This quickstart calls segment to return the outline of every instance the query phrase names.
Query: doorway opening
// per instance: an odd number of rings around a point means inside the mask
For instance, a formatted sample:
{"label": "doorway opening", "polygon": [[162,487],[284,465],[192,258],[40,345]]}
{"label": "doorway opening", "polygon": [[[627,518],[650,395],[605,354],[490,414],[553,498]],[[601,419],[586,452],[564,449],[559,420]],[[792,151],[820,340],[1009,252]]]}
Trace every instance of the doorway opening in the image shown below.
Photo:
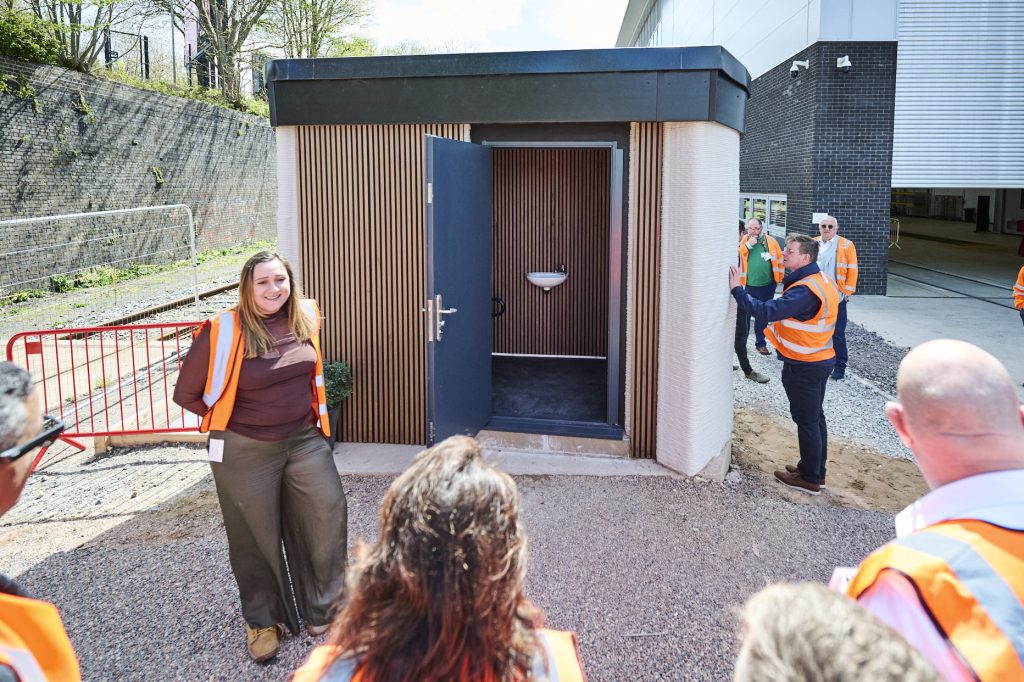
{"label": "doorway opening", "polygon": [[578,142],[484,143],[492,148],[493,215],[492,270],[492,417],[486,429],[621,439],[620,412],[623,393],[619,378],[620,337],[621,203],[622,155],[614,143]]}

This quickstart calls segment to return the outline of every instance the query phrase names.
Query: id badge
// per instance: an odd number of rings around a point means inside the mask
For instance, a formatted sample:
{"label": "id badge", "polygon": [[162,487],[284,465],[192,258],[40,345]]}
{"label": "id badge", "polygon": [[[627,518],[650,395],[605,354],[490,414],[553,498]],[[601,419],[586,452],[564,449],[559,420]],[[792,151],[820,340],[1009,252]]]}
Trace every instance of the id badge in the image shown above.
{"label": "id badge", "polygon": [[224,441],[221,439],[209,438],[208,443],[208,458],[210,462],[216,462],[220,463],[223,462]]}

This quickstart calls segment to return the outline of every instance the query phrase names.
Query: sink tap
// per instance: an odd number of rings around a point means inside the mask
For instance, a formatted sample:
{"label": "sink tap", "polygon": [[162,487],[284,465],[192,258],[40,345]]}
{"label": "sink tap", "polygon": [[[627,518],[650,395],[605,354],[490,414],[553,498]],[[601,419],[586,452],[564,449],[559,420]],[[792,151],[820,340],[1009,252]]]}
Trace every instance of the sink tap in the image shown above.
{"label": "sink tap", "polygon": [[561,264],[556,265],[555,271],[562,274],[566,274],[567,272],[566,265],[563,263],[559,263]]}

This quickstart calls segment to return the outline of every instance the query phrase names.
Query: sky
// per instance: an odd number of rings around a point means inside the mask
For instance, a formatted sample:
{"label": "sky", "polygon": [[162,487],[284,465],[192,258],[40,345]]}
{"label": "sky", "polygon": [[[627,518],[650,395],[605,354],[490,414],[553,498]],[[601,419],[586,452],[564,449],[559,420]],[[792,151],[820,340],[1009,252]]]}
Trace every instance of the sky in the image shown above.
{"label": "sky", "polygon": [[433,47],[440,47],[449,52],[478,52],[599,48],[613,47],[628,0],[375,0],[372,18],[359,33],[368,36],[384,47],[410,41]]}

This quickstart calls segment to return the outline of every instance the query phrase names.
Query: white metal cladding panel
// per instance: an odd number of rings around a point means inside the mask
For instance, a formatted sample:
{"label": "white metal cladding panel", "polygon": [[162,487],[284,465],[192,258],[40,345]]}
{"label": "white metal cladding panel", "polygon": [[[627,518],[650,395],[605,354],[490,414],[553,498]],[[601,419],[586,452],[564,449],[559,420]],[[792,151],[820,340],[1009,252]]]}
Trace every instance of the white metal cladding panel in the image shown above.
{"label": "white metal cladding panel", "polygon": [[898,47],[892,187],[1021,187],[1024,183],[1024,2],[1018,0],[901,0],[898,19]]}
{"label": "white metal cladding panel", "polygon": [[733,403],[731,361],[735,323],[735,304],[728,292],[727,271],[736,259],[736,197],[739,192],[739,133],[713,123],[665,123],[663,142],[662,231],[656,457],[660,463],[688,475],[695,475],[728,449],[732,430]]}

